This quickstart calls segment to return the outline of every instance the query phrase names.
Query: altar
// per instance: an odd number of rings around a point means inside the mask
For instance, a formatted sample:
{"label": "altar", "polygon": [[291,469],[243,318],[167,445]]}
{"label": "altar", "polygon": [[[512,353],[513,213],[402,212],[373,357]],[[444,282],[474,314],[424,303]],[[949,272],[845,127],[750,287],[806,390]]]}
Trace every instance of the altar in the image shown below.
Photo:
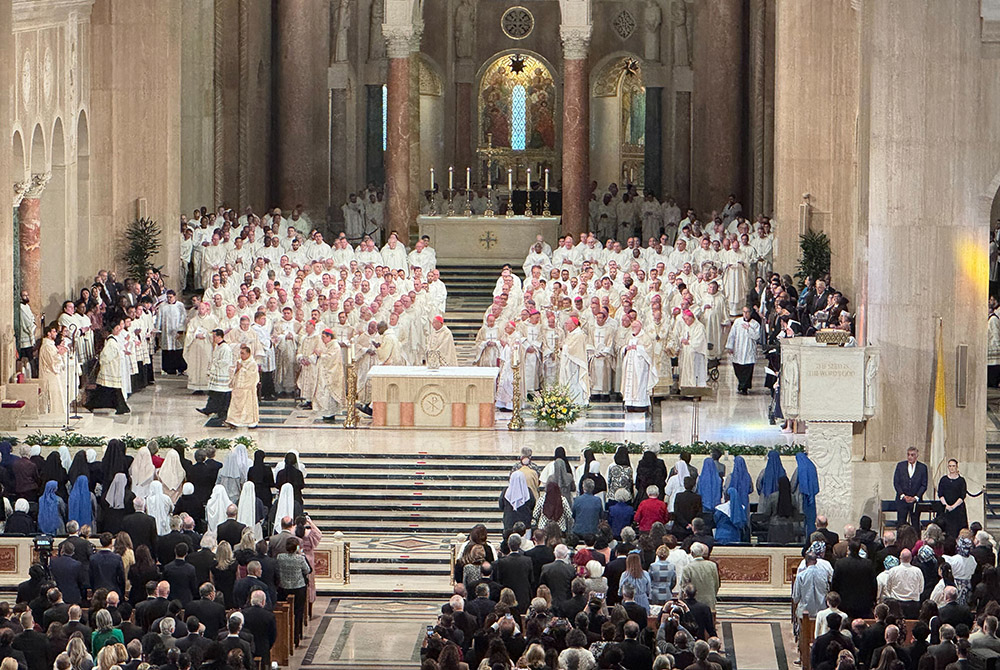
{"label": "altar", "polygon": [[496,266],[507,263],[520,267],[537,235],[541,234],[546,242],[554,248],[559,239],[560,216],[507,217],[503,215],[488,217],[475,215],[471,216],[418,216],[417,220],[420,236],[429,235],[431,246],[435,249],[438,264],[463,264]]}
{"label": "altar", "polygon": [[372,393],[373,427],[483,428],[494,427],[495,387],[500,368],[492,367],[446,367],[435,369],[419,366],[375,366],[369,371]]}

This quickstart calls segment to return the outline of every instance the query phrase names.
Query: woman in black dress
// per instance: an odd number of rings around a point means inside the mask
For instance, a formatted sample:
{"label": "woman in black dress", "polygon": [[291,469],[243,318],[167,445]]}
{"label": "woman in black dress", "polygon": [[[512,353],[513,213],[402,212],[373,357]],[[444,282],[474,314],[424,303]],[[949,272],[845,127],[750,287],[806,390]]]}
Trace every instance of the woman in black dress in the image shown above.
{"label": "woman in black dress", "polygon": [[948,473],[938,482],[938,490],[939,500],[944,507],[944,511],[941,515],[940,524],[946,535],[950,537],[956,537],[960,531],[968,527],[967,512],[965,502],[967,491],[966,480],[959,474],[959,465],[957,459],[948,459]]}

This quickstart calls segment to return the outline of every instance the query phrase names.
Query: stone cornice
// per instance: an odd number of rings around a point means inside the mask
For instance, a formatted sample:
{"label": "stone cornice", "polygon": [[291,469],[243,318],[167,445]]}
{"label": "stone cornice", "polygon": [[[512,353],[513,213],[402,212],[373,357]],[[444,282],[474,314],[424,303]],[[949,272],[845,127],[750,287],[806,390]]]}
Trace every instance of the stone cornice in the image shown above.
{"label": "stone cornice", "polygon": [[13,32],[20,32],[37,30],[62,25],[75,15],[78,21],[89,21],[93,5],[95,0],[14,0],[12,9],[13,25]]}

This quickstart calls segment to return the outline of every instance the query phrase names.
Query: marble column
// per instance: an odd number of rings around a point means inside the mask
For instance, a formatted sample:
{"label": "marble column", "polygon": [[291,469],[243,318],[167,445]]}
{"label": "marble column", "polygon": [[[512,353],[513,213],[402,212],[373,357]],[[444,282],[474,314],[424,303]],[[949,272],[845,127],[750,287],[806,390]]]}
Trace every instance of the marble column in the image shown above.
{"label": "marble column", "polygon": [[41,282],[41,195],[51,177],[49,173],[32,175],[30,182],[22,186],[15,186],[15,190],[24,193],[18,206],[19,263],[20,283],[21,289],[28,292],[29,300],[37,319],[42,309]]}
{"label": "marble column", "polygon": [[410,62],[412,30],[391,30],[387,24],[383,28],[387,43],[388,68],[387,89],[387,139],[385,157],[385,185],[387,205],[387,232],[398,232],[405,235],[409,226],[410,196],[410,144],[411,138],[409,85],[410,87]]}
{"label": "marble column", "polygon": [[478,183],[485,184],[485,175],[480,175],[473,149],[472,129],[475,127],[472,110],[472,84],[468,82],[457,82],[455,86],[456,106],[455,129],[455,164],[463,173],[465,167],[472,167],[472,179],[474,184]]}
{"label": "marble column", "polygon": [[379,184],[384,183],[385,179],[382,114],[383,106],[383,94],[382,85],[366,85],[366,144],[365,183],[372,182]]}
{"label": "marble column", "polygon": [[728,194],[733,193],[745,200],[749,194],[742,193],[745,176],[743,116],[745,112],[744,97],[744,64],[745,20],[742,0],[703,0],[694,4],[694,34],[700,36],[711,35],[711,39],[695,39],[693,46],[693,106],[692,205],[701,216],[715,208],[721,208]]}
{"label": "marble column", "polygon": [[662,101],[663,87],[646,86],[646,109],[644,159],[644,183],[645,189],[650,189],[656,192],[656,196],[662,200],[664,195],[659,191],[662,179]]}
{"label": "marble column", "polygon": [[329,203],[329,90],[328,86],[329,42],[329,3],[312,0],[283,0],[275,5],[275,63],[276,99],[280,102],[275,106],[277,174],[275,181],[278,206],[288,208],[303,202],[314,223],[326,220]]}
{"label": "marble column", "polygon": [[564,26],[561,31],[564,55],[563,69],[564,81],[562,163],[562,233],[575,235],[588,230],[589,213],[588,206],[590,175],[589,160],[589,95],[587,57],[590,35],[590,27],[567,30]]}

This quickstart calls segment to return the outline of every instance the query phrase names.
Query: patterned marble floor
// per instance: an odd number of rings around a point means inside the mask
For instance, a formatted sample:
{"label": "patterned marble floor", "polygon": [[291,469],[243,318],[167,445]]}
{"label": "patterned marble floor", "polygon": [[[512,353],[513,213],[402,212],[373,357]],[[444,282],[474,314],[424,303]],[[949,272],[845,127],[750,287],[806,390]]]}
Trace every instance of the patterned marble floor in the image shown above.
{"label": "patterned marble floor", "polygon": [[[291,669],[328,670],[351,668],[382,669],[419,668],[421,646],[426,633],[426,625],[433,624],[440,609],[440,602],[431,600],[393,599],[332,599],[320,598],[314,608],[315,615],[304,640],[291,663]],[[788,607],[783,605],[720,604],[718,611],[719,626],[724,646],[733,662],[734,670],[789,670],[797,657],[791,638],[791,626],[788,622]]]}

